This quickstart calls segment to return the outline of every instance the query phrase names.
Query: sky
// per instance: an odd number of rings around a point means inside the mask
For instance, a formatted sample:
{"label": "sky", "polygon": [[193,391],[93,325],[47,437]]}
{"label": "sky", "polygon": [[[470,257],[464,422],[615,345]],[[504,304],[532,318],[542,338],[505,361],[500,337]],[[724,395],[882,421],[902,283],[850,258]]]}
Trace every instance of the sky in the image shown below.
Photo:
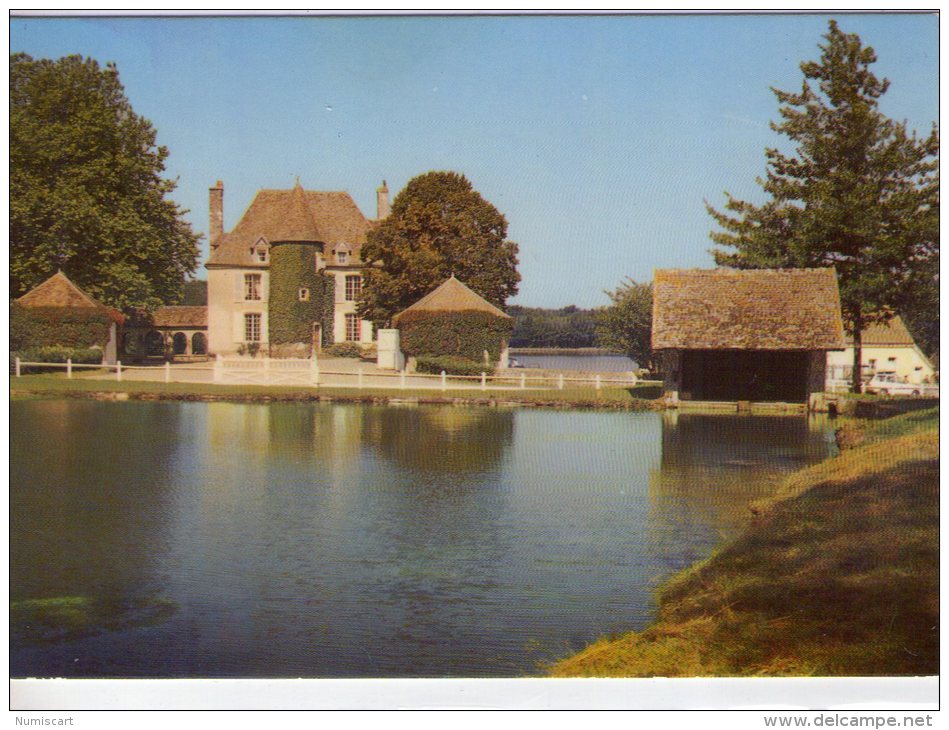
{"label": "sky", "polygon": [[431,17],[10,18],[10,50],[48,59],[77,54],[115,63],[134,110],[154,123],[160,144],[169,148],[166,175],[179,181],[172,198],[184,208],[195,231],[204,234],[198,278],[206,278],[209,186],[223,180],[225,230],[235,225],[259,188],[291,188],[297,176],[308,190],[347,190],[367,217],[376,217],[376,189],[385,178],[393,198],[413,177],[433,169],[461,172],[509,221],[508,237],[520,245],[520,291],[507,303],[542,307],[601,306],[626,277],[649,282],[655,268],[714,267],[705,201],[721,208],[725,190],[742,199],[763,200],[755,179],[765,174],[765,147],[788,149],[786,139],[769,130],[779,108],[770,87],[798,91],[802,81],[799,62],[818,59],[830,16],[878,52],[874,72],[892,81],[880,110],[925,135],[938,118],[938,17],[934,14],[843,14]]}

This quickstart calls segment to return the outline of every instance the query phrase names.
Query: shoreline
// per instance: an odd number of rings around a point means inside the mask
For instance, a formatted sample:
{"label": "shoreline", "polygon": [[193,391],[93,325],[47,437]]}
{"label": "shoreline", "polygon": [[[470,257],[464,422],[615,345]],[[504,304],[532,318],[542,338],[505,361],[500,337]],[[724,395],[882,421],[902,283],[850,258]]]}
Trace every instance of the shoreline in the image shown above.
{"label": "shoreline", "polygon": [[939,445],[938,407],[878,420],[845,418],[836,431],[840,453],[790,475],[772,497],[749,504],[751,522],[741,535],[717,548],[710,556],[671,576],[656,590],[657,616],[645,629],[602,638],[547,666],[547,676],[562,677],[910,676],[939,674],[939,638],[932,628],[939,625],[938,555]]}

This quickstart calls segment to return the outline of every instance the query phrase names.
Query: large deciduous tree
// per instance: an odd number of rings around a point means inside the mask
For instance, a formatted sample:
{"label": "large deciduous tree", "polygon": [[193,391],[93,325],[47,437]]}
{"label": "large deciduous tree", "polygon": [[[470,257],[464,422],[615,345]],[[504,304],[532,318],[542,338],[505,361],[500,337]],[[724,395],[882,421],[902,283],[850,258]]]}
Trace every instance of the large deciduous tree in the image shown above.
{"label": "large deciduous tree", "polygon": [[503,307],[506,299],[516,294],[520,276],[517,271],[517,244],[507,240],[507,222],[504,216],[475,190],[465,176],[452,172],[429,172],[413,178],[393,201],[391,214],[375,229],[370,231],[362,250],[362,259],[374,265],[365,272],[359,308],[360,315],[382,326],[387,325],[393,316],[418,300],[452,275],[496,306]]}
{"label": "large deciduous tree", "polygon": [[735,199],[726,192],[727,203],[723,212],[706,205],[722,230],[711,233],[712,240],[726,248],[713,251],[717,264],[740,268],[837,267],[844,320],[855,344],[852,389],[860,391],[861,331],[868,323],[887,320],[900,311],[914,306],[938,281],[938,129],[922,138],[878,111],[878,99],[888,90],[889,80],[877,78],[869,68],[878,59],[870,46],[864,46],[857,35],[844,33],[831,20],[819,60],[800,64],[804,77],[800,93],[772,90],[779,101],[781,122],[770,124],[773,130],[788,137],[795,145],[794,155],[767,148],[767,179],[758,181],[770,198],[762,206]]}
{"label": "large deciduous tree", "polygon": [[177,184],[162,177],[168,149],[156,145],[156,132],[149,121],[135,114],[126,97],[115,66],[72,55],[58,60],[38,59],[20,53],[10,56],[10,260],[11,296],[18,297],[61,268],[79,286],[106,304],[125,310],[140,308],[148,310],[180,299],[186,275],[196,269],[198,257],[197,236],[182,218],[183,211],[167,197]]}
{"label": "large deciduous tree", "polygon": [[641,367],[653,368],[651,342],[653,297],[651,283],[639,283],[628,277],[615,291],[606,291],[612,304],[599,311],[596,332],[597,344],[602,347],[625,353]]}

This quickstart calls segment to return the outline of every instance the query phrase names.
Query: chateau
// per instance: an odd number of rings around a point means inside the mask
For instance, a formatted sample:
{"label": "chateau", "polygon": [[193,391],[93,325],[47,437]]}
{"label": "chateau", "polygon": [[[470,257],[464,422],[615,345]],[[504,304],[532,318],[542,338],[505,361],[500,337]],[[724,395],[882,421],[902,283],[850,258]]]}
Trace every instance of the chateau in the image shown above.
{"label": "chateau", "polygon": [[327,344],[349,341],[367,344],[373,340],[372,323],[357,316],[355,304],[361,292],[363,261],[360,253],[368,231],[391,212],[386,182],[377,191],[377,219],[367,219],[347,192],[305,191],[298,181],[291,190],[260,190],[232,231],[223,231],[224,186],[220,180],[209,191],[210,225],[210,254],[208,262],[208,351],[216,355],[269,349],[273,357],[306,356]]}

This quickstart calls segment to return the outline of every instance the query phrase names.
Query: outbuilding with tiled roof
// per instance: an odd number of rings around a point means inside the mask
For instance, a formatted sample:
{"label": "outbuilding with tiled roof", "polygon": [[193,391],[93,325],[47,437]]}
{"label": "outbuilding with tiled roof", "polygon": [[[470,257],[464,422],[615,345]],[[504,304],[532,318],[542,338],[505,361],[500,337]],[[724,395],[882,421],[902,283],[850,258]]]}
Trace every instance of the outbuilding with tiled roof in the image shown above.
{"label": "outbuilding with tiled roof", "polygon": [[831,268],[817,269],[754,270],[656,270],[654,282],[652,347],[662,362],[666,397],[672,401],[768,401],[808,403],[812,394],[823,391],[826,355],[845,346],[836,273]]}
{"label": "outbuilding with tiled roof", "polygon": [[[895,314],[889,321],[870,324],[863,330],[861,338],[861,355],[862,375],[865,380],[877,373],[891,373],[904,382],[915,384],[932,383],[935,379],[935,365],[919,347],[900,316]],[[827,353],[827,381],[829,390],[844,391],[849,389],[853,366],[853,337],[847,334],[845,350]]]}

